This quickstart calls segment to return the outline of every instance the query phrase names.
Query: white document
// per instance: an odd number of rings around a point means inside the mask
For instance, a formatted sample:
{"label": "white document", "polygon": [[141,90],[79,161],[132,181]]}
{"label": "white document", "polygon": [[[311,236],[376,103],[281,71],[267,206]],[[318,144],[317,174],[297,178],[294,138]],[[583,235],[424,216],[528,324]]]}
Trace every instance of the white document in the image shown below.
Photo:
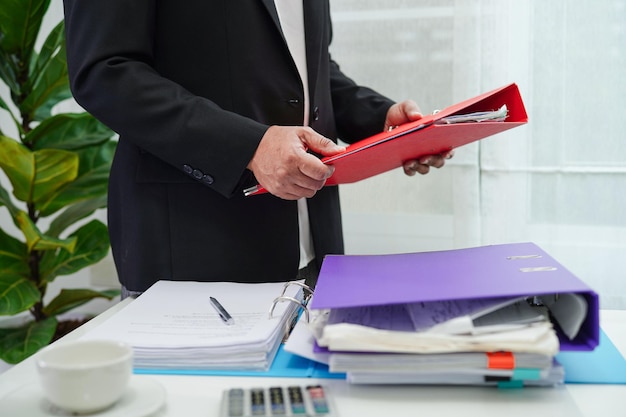
{"label": "white document", "polygon": [[588,309],[583,297],[576,294],[535,296],[540,305],[530,305],[525,297],[452,300],[334,309],[312,326],[318,344],[335,351],[417,353],[443,353],[463,351],[471,352],[503,350],[554,355],[559,351],[559,342],[551,320],[555,321],[570,339],[578,333]]}
{"label": "white document", "polygon": [[[123,341],[133,346],[135,353],[135,366],[139,368],[206,369],[268,369],[287,327],[299,307],[297,303],[290,302],[277,302],[270,319],[269,311],[276,298],[282,293],[285,283],[249,283],[170,281],[159,281],[118,313],[83,337],[93,339],[110,339]],[[235,321],[233,325],[226,325],[208,298],[215,297]],[[300,297],[300,287],[291,285],[287,287],[284,295],[295,298]]]}
{"label": "white document", "polygon": [[310,318],[311,322],[310,324],[306,322],[304,313],[301,316],[293,329],[284,345],[284,350],[294,354],[316,362],[329,365],[330,353],[326,352],[316,352],[314,348],[315,342],[314,324],[319,321],[319,314],[326,314],[323,312],[314,312]]}
{"label": "white document", "polygon": [[508,114],[508,110],[506,104],[497,110],[471,113],[467,114],[458,114],[445,117],[439,120],[436,124],[453,124],[457,123],[480,122],[504,122]]}
{"label": "white document", "polygon": [[317,340],[319,345],[326,347],[333,351],[375,352],[418,353],[443,353],[463,351],[467,352],[504,351],[536,353],[555,356],[559,349],[559,342],[555,332],[550,322],[538,322],[518,329],[485,334],[477,334],[461,335],[426,332],[398,331],[379,329],[346,323],[325,326],[321,337]]}

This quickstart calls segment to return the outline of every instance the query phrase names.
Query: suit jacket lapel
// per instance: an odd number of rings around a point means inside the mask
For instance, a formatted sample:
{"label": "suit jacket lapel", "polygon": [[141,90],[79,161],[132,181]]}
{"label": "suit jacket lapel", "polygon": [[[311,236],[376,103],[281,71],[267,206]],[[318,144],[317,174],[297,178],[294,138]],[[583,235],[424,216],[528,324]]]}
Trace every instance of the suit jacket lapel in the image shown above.
{"label": "suit jacket lapel", "polygon": [[[282,31],[279,18],[278,13],[275,6],[274,0],[262,0],[262,2],[266,8],[273,20],[277,29],[281,34],[282,36]],[[284,39],[284,34],[283,36],[283,41]]]}

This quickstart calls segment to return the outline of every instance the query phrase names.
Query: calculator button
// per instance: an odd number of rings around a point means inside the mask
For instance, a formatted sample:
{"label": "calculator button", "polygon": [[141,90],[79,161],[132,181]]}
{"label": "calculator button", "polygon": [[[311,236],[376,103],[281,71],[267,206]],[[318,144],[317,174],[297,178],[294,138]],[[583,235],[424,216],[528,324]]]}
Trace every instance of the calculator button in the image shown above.
{"label": "calculator button", "polygon": [[297,415],[302,415],[306,414],[306,409],[302,392],[301,388],[297,386],[289,386],[288,389],[288,393],[291,404],[291,410],[292,414]]}
{"label": "calculator button", "polygon": [[283,393],[282,387],[271,387],[269,390],[271,409],[272,415],[286,415],[285,399]]}
{"label": "calculator button", "polygon": [[237,387],[224,390],[222,397],[220,417],[337,417],[333,404],[332,393],[325,385],[312,384],[310,385],[277,385],[266,387],[244,388]]}
{"label": "calculator button", "polygon": [[257,416],[266,416],[265,407],[265,398],[263,389],[251,389],[250,394],[251,414]]}
{"label": "calculator button", "polygon": [[314,410],[316,414],[329,414],[329,406],[325,394],[324,390],[321,386],[317,385],[318,386],[309,386],[306,388],[312,403]]}
{"label": "calculator button", "polygon": [[243,389],[231,389],[228,394],[228,415],[234,417],[244,417],[244,393]]}

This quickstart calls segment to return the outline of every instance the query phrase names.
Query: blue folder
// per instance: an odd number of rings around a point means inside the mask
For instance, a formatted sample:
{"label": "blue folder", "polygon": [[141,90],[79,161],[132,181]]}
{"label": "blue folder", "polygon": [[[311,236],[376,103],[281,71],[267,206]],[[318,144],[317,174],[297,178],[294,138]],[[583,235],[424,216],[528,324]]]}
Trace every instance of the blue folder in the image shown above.
{"label": "blue folder", "polygon": [[[600,344],[592,351],[564,351],[555,356],[565,369],[565,383],[572,384],[626,384],[626,360],[617,349],[608,336],[601,329],[600,334]],[[328,366],[293,354],[284,350],[281,344],[271,368],[267,371],[198,370],[164,369],[134,369],[135,374],[205,375],[209,376],[278,377],[346,379],[345,373],[335,373],[329,372]]]}
{"label": "blue folder", "polygon": [[606,334],[601,329],[600,334],[600,344],[592,351],[587,352],[581,351],[574,351],[560,352],[556,357],[558,361],[562,364],[565,370],[565,383],[598,384],[626,384],[626,360],[621,354]]}
{"label": "blue folder", "polygon": [[278,350],[272,365],[268,371],[256,371],[252,370],[246,371],[222,370],[192,370],[170,369],[157,369],[137,368],[133,369],[135,374],[160,374],[183,375],[230,376],[284,377],[301,378],[316,378],[339,379],[345,379],[345,373],[335,373],[329,372],[328,366],[293,354],[284,350],[282,344]]}

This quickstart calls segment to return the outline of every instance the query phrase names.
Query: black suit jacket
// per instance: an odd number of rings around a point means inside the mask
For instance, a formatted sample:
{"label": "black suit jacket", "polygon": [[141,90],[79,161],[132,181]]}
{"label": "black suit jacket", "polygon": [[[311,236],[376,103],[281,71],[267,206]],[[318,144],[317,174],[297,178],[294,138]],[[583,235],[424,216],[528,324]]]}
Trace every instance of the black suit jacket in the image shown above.
{"label": "black suit jacket", "polygon": [[[79,104],[120,135],[110,178],[108,220],[113,254],[120,281],[130,290],[143,291],[158,279],[225,281],[286,281],[296,276],[299,259],[297,204],[269,195],[243,197],[242,189],[257,182],[246,168],[269,125],[302,125],[304,109],[303,87],[281,31],[273,0],[64,0],[68,64],[72,91]],[[360,87],[343,74],[328,54],[331,32],[328,0],[304,0],[307,65],[309,74],[311,127],[329,138],[351,142],[381,131],[391,101],[367,88]],[[344,253],[338,187],[326,187],[308,201],[313,240],[318,262],[328,253]]]}

